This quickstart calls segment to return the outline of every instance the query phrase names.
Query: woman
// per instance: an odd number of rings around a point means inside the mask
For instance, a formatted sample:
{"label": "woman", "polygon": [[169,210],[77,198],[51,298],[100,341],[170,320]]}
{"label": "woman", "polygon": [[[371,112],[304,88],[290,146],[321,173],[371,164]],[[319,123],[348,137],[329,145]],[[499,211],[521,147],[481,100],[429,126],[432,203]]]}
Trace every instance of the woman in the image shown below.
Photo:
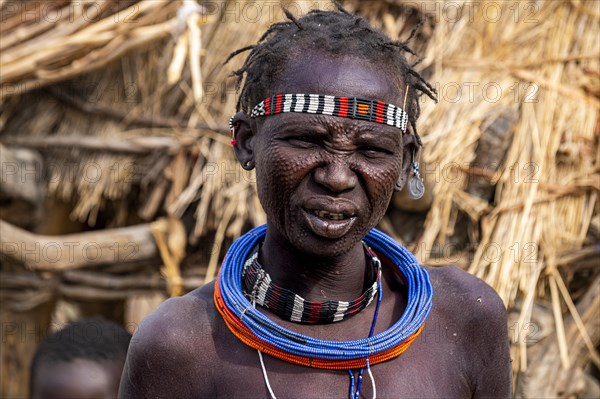
{"label": "woman", "polygon": [[413,196],[421,195],[416,157],[421,144],[416,127],[421,92],[435,99],[435,92],[407,62],[402,53],[411,52],[405,43],[395,42],[370,27],[366,21],[341,9],[336,12],[314,11],[301,18],[273,25],[256,45],[237,51],[251,50],[242,68],[236,72],[242,85],[237,114],[231,119],[234,153],[244,169],[256,169],[258,195],[267,216],[267,224],[244,235],[231,246],[216,282],[200,288],[183,297],[169,300],[143,322],[134,336],[122,381],[122,397],[324,398],[391,397],[464,398],[509,397],[511,376],[505,309],[497,294],[482,281],[456,268],[422,269],[406,250],[373,228],[384,215],[394,190],[401,190],[409,179]]}

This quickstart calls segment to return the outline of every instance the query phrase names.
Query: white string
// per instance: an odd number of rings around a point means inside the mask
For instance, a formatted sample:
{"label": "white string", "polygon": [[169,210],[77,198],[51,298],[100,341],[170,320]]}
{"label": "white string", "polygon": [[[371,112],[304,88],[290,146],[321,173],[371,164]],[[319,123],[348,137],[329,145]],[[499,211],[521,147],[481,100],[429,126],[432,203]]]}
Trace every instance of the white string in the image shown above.
{"label": "white string", "polygon": [[[259,350],[257,350],[259,357],[262,369],[263,376],[267,387],[269,392],[272,399],[277,399],[270,385],[267,373],[262,354]],[[376,394],[376,386],[374,378],[369,364],[367,364],[367,371],[369,375],[373,391],[373,395],[372,399],[376,399],[377,395]]]}
{"label": "white string", "polygon": [[[261,365],[263,376],[267,387],[271,397],[271,399],[277,399],[270,385],[270,384],[267,373],[262,354],[260,350],[257,350],[259,357]],[[255,308],[255,297],[253,297],[252,300],[252,307]]]}
{"label": "white string", "polygon": [[260,361],[265,382],[269,392],[272,399],[277,399],[270,385],[263,359],[262,354],[259,350],[258,352]]}
{"label": "white string", "polygon": [[374,378],[369,364],[367,362],[367,370],[371,381],[373,392],[373,399],[376,399],[376,387]]}

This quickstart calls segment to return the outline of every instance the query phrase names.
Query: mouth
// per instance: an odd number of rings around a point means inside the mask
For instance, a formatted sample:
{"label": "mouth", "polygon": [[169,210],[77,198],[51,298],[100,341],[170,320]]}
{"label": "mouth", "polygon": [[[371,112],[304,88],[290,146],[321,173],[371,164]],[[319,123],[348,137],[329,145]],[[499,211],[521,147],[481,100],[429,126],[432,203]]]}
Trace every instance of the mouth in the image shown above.
{"label": "mouth", "polygon": [[356,221],[356,217],[353,213],[347,212],[333,212],[322,209],[303,209],[304,216],[309,226],[314,233],[319,236],[333,239],[342,237],[348,232]]}
{"label": "mouth", "polygon": [[335,220],[343,220],[349,218],[349,216],[348,216],[343,213],[338,213],[330,212],[323,210],[314,210],[313,213],[317,216],[322,219]]}

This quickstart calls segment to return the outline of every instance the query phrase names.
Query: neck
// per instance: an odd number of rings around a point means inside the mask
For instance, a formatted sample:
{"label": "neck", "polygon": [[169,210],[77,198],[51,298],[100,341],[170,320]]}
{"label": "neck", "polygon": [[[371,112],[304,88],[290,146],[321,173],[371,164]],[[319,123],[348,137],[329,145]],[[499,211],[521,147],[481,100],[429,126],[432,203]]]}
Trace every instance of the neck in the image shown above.
{"label": "neck", "polygon": [[282,287],[290,290],[308,301],[319,302],[329,300],[351,301],[361,295],[364,291],[366,286],[373,283],[365,278],[369,275],[362,242],[358,242],[351,250],[339,256],[329,258],[310,256],[300,252],[279,235],[272,233],[274,229],[267,229],[267,233],[259,255],[259,262],[265,271],[270,275],[273,282]]}

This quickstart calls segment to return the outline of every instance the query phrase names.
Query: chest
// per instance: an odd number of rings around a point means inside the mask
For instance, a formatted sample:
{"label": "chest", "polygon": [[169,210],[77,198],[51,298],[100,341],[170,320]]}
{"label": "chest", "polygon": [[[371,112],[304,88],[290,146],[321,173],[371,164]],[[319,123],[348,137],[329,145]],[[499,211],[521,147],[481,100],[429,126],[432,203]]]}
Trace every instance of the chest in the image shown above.
{"label": "chest", "polygon": [[[443,338],[434,333],[435,329],[431,328],[423,333],[406,352],[396,359],[371,366],[374,386],[365,368],[361,390],[361,398],[372,398],[375,385],[377,398],[470,398],[472,395],[468,377],[459,352]],[[263,354],[264,369],[274,394],[278,398],[347,398],[351,379],[347,370],[322,370],[293,365]],[[259,356],[256,350],[232,342],[227,353],[227,358],[221,357],[222,362],[215,368],[212,381],[214,397],[223,398],[239,397],[248,398],[270,398]],[[356,382],[358,378],[358,370],[353,370]]]}
{"label": "chest", "polygon": [[[470,398],[471,393],[466,377],[449,364],[433,363],[411,363],[406,359],[398,359],[372,366],[371,370],[373,377],[373,381],[365,369],[361,389],[361,397],[369,398],[373,397],[373,390],[375,386],[378,398]],[[281,398],[347,398],[350,385],[350,377],[347,370],[336,371],[307,369],[301,367],[284,365],[278,360],[264,355],[265,368],[270,385],[276,397]],[[268,398],[269,394],[257,353],[254,367],[241,367],[232,368],[217,377],[221,381],[215,385],[215,397],[229,398],[233,397],[256,398]],[[355,381],[358,381],[358,370],[354,370]]]}

